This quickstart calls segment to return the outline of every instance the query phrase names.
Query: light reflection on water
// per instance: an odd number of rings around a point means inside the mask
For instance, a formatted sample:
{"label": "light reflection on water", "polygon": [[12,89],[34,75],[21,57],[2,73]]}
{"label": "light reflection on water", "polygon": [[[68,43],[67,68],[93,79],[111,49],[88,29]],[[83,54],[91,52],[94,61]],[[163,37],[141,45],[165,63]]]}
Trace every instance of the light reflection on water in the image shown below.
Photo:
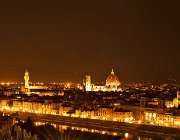
{"label": "light reflection on water", "polygon": [[80,131],[82,133],[89,132],[93,134],[98,133],[96,134],[105,135],[110,135],[114,137],[120,136],[122,138],[117,140],[120,140],[150,140],[177,140],[179,139],[172,136],[165,135],[161,134],[163,135],[156,134],[158,135],[152,134],[142,134],[136,133],[136,134],[129,132],[114,132],[102,130],[92,129],[79,127],[73,126],[63,125],[51,123],[41,122],[35,122],[36,127],[37,126],[41,125],[50,124],[56,128],[61,134],[66,133],[64,132],[69,130],[74,131]]}
{"label": "light reflection on water", "polygon": [[51,123],[39,122],[35,122],[36,127],[37,126],[42,125],[49,124],[53,126],[58,130],[59,130],[60,133],[64,133],[65,131],[70,129],[73,130],[81,131],[82,133],[84,132],[97,133],[103,135],[119,136],[124,137],[125,140],[129,140],[132,139],[132,135],[128,133],[121,133],[108,131],[93,129],[78,127],[74,126],[62,125]]}

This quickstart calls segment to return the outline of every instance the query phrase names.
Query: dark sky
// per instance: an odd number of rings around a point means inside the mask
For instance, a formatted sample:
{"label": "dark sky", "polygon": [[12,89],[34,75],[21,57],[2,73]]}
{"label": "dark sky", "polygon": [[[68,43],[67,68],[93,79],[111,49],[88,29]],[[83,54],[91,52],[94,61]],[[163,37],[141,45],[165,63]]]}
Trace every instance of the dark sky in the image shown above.
{"label": "dark sky", "polygon": [[179,61],[180,51],[180,15],[179,0],[125,0],[77,0],[62,2],[64,1],[43,1],[39,0],[29,1],[13,1],[5,0],[0,2],[0,81],[23,81],[24,72],[27,67],[31,75],[31,81],[57,81],[61,82],[68,81],[81,81],[86,74],[91,74],[93,82],[98,82],[105,81],[106,77],[110,74],[111,69],[114,68],[115,72],[121,81],[126,82],[132,82],[144,80],[149,80],[160,81],[172,76],[178,80],[180,77],[180,65]]}

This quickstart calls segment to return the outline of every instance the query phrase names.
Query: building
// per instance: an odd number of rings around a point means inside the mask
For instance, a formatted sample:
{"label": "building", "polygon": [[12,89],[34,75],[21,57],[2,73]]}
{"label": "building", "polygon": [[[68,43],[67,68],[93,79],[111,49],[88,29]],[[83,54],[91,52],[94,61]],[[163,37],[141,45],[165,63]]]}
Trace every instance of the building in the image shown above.
{"label": "building", "polygon": [[28,94],[31,94],[32,92],[32,90],[46,90],[47,88],[47,87],[41,84],[42,85],[30,85],[29,82],[30,77],[29,74],[28,70],[26,69],[24,77],[25,83],[23,87],[22,86],[22,91],[23,91]]}
{"label": "building", "polygon": [[136,105],[126,104],[121,104],[119,107],[126,110],[130,110],[131,111],[133,116],[132,115],[133,119],[138,120],[140,120],[140,106]]}
{"label": "building", "polygon": [[25,87],[26,89],[29,88],[29,73],[27,69],[26,69],[24,78],[25,82]]}
{"label": "building", "polygon": [[115,74],[112,68],[111,74],[107,77],[106,82],[106,84],[104,85],[96,85],[91,83],[91,78],[88,74],[88,76],[86,76],[85,89],[87,91],[109,91],[107,92],[116,91],[121,91],[123,90],[119,87],[121,84],[118,78]]}
{"label": "building", "polygon": [[113,117],[113,111],[114,107],[109,107],[111,106],[107,107],[102,107],[98,108],[98,119],[103,120],[107,120],[111,121]]}
{"label": "building", "polygon": [[59,115],[64,116],[70,116],[70,114],[68,112],[74,108],[70,105],[63,105],[59,107]]}
{"label": "building", "polygon": [[81,112],[81,116],[79,117],[84,118],[89,118],[90,119],[95,118],[95,110],[84,110],[82,111]]}
{"label": "building", "polygon": [[112,68],[111,74],[107,77],[106,82],[106,91],[118,91],[119,89],[117,88],[121,85],[120,84],[118,77],[114,74],[114,72]]}
{"label": "building", "polygon": [[88,75],[86,77],[85,87],[86,91],[91,91],[91,77],[92,76]]}
{"label": "building", "polygon": [[133,112],[129,110],[120,108],[112,107],[112,106],[110,107],[102,107],[98,108],[98,119],[103,120],[113,121],[124,122],[132,122],[133,120]]}
{"label": "building", "polygon": [[151,112],[147,112],[145,113],[146,115],[145,114],[146,123],[148,123],[152,125],[157,125],[162,126],[173,127],[180,128],[180,114],[168,113],[158,113],[155,111],[153,112],[152,110]]}
{"label": "building", "polygon": [[113,121],[124,122],[132,122],[133,120],[133,114],[130,110],[126,110],[121,108],[116,108],[115,110],[114,108],[113,115]]}

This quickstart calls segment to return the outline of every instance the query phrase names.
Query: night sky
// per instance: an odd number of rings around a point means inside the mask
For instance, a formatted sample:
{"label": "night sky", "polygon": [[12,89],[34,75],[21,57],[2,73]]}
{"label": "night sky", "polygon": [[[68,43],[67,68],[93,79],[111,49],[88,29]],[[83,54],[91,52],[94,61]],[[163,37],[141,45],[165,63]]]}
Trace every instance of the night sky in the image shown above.
{"label": "night sky", "polygon": [[179,0],[124,0],[77,0],[62,2],[64,1],[43,1],[39,0],[29,1],[13,1],[5,0],[0,2],[0,81],[23,81],[24,72],[27,67],[29,69],[31,77],[30,81],[40,81],[49,82],[53,81],[62,82],[70,81],[75,82],[80,82],[85,75],[90,74],[93,82],[103,82],[110,73],[112,67],[116,74],[122,82],[127,82],[152,81],[159,82],[166,79],[171,76],[176,79],[180,79],[180,15]]}

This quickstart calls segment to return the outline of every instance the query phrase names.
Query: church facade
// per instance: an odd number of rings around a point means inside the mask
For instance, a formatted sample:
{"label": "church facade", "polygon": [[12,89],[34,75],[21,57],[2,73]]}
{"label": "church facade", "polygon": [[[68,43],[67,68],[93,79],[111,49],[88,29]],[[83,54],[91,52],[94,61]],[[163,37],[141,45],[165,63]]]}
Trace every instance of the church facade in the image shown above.
{"label": "church facade", "polygon": [[111,74],[107,77],[105,85],[100,85],[102,86],[96,85],[91,83],[91,77],[90,75],[86,76],[85,85],[85,90],[88,91],[109,91],[107,92],[116,91],[122,91],[122,89],[120,87],[121,84],[118,78],[115,74],[112,68]]}

